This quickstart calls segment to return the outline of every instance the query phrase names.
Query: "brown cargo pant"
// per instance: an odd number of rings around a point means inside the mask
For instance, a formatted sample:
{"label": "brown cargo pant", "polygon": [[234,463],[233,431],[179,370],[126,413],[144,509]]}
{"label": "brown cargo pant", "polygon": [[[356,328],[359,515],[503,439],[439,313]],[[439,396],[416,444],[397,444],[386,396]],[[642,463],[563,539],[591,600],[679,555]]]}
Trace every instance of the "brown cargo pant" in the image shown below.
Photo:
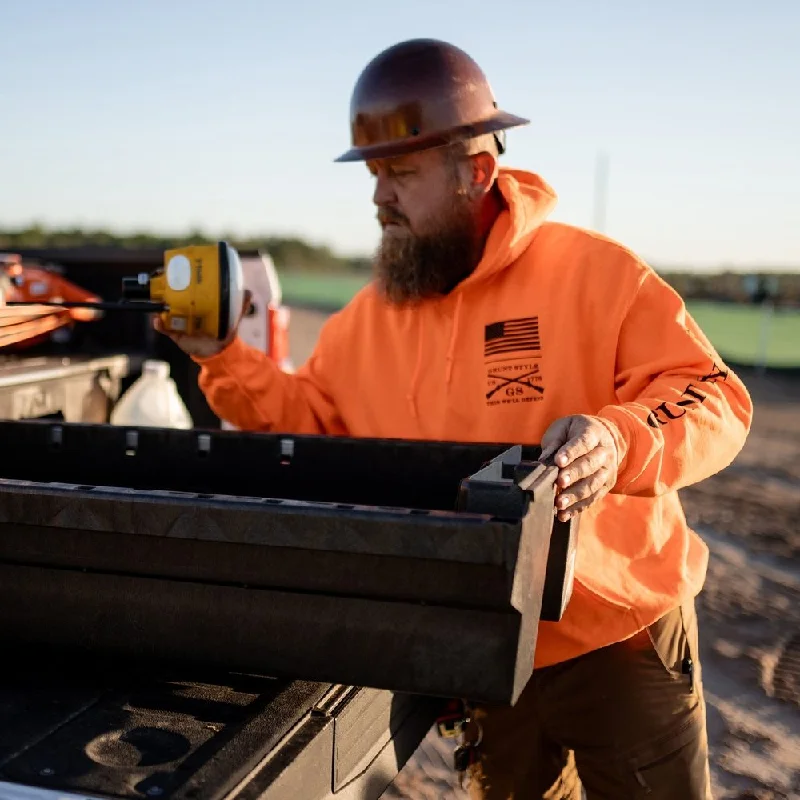
{"label": "brown cargo pant", "polygon": [[[698,655],[698,630],[693,601],[669,613],[631,639],[554,666],[537,670],[514,707],[474,707],[473,716],[483,731],[478,760],[467,775],[472,800],[581,800],[582,784],[588,800],[709,800],[711,796],[703,693]],[[479,729],[473,722],[467,728],[465,740],[475,741]],[[687,671],[691,658],[692,672]]]}

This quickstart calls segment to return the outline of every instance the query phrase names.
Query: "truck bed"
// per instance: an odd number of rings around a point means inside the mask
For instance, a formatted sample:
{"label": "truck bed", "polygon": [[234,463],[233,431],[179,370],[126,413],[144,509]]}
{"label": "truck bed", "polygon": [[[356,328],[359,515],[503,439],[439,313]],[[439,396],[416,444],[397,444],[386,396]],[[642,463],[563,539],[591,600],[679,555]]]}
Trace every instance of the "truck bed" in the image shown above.
{"label": "truck bed", "polygon": [[135,670],[118,663],[98,664],[95,659],[67,662],[42,653],[33,661],[30,650],[0,682],[0,798],[130,798],[155,797],[173,800],[212,800],[256,798],[267,800],[318,800],[349,797],[378,798],[411,754],[434,720],[438,703],[382,691],[311,682],[283,681],[259,675],[186,670],[170,671]]}

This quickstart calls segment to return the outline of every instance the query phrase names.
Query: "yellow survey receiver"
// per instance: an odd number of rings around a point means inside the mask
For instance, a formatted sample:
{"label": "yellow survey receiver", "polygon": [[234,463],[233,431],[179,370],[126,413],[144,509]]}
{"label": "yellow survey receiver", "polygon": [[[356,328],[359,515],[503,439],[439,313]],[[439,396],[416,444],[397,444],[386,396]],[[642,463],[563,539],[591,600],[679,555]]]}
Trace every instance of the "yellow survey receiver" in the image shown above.
{"label": "yellow survey receiver", "polygon": [[221,341],[239,324],[244,297],[243,272],[237,251],[225,242],[218,242],[212,245],[194,245],[165,251],[165,267],[151,274],[143,273],[134,278],[123,278],[123,299],[132,302],[150,301],[153,308],[158,307],[165,328],[168,332],[192,335],[206,335]]}

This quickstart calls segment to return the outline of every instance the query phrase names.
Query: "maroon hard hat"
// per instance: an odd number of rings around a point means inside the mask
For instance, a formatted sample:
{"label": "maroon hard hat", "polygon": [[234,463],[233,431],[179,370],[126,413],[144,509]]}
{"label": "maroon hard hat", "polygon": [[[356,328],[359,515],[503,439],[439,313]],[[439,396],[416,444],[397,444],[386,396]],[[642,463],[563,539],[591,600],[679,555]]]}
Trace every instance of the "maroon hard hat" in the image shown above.
{"label": "maroon hard hat", "polygon": [[499,110],[486,76],[478,65],[467,53],[448,43],[433,39],[414,39],[391,46],[375,57],[364,69],[358,79],[351,98],[350,115],[352,148],[337,158],[337,162],[359,161],[400,155],[445,145],[455,140],[471,138],[494,132],[501,154],[504,149],[504,129],[528,124],[529,120]]}

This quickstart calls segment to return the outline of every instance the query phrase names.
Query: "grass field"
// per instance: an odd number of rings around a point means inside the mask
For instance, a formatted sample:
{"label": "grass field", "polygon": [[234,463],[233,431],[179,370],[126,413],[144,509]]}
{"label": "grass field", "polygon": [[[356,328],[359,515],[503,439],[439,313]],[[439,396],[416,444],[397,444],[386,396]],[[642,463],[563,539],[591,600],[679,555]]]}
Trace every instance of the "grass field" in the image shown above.
{"label": "grass field", "polygon": [[319,307],[327,309],[340,308],[346,304],[368,280],[368,276],[346,274],[342,275],[318,274],[302,272],[291,272],[287,271],[279,273],[285,304],[291,305]]}
{"label": "grass field", "polygon": [[691,301],[686,304],[692,315],[718,350],[722,357],[733,362],[745,364],[755,364],[765,343],[766,365],[770,367],[800,367],[800,313],[796,310],[776,310],[771,316],[754,307]]}
{"label": "grass field", "polygon": [[[687,304],[693,316],[723,357],[729,361],[744,364],[755,364],[762,347],[762,340],[766,342],[766,365],[770,367],[800,367],[800,311],[776,311],[767,321],[759,308],[691,301]],[[364,284],[368,277],[359,275],[334,275],[293,272],[281,272],[280,277],[283,288],[284,302],[288,305],[308,306],[332,310],[345,305]]]}

